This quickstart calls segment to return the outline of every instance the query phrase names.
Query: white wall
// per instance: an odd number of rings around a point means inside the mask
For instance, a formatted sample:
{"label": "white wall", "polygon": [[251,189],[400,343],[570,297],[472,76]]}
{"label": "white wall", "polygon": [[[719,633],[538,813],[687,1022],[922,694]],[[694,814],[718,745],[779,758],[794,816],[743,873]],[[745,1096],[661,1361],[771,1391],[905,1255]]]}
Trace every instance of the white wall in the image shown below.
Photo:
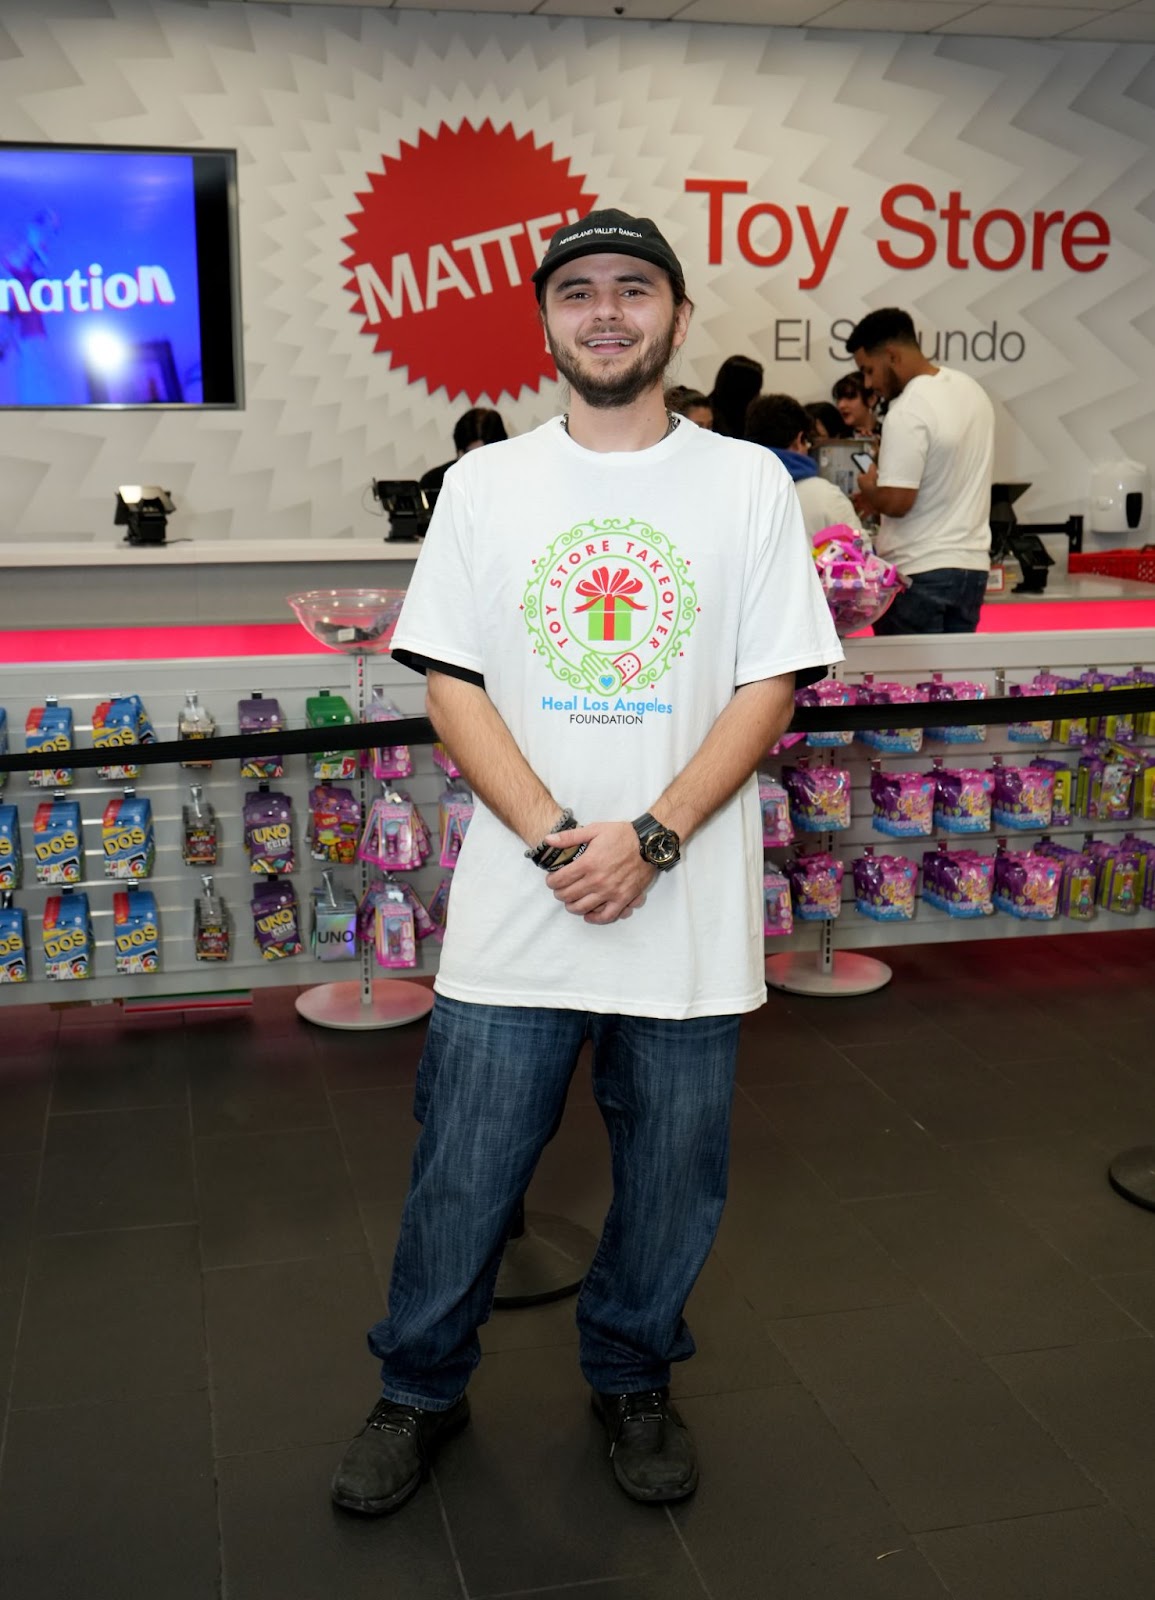
{"label": "white wall", "polygon": [[[1024,513],[1041,518],[1081,509],[1090,462],[1127,453],[1154,467],[1155,53],[1151,47],[576,21],[152,0],[8,0],[0,14],[0,139],[235,146],[239,156],[247,408],[219,413],[0,413],[0,539],[108,535],[115,484],[159,480],[175,493],[181,533],[202,538],[370,535],[378,528],[362,505],[370,476],[408,475],[446,457],[453,419],[473,400],[472,374],[505,365],[501,339],[524,346],[534,307],[528,287],[511,300],[441,289],[442,326],[427,312],[382,320],[382,339],[464,392],[433,391],[376,349],[354,310],[346,238],[370,173],[392,172],[383,194],[397,194],[406,142],[488,119],[552,153],[600,202],[655,216],[681,254],[698,311],[679,377],[707,388],[722,356],[746,350],[767,362],[767,387],[818,399],[844,367],[829,355],[831,324],[882,304],[905,304],[928,333],[956,330],[952,356],[989,387],[1000,413],[999,475],[1035,483]],[[1074,272],[1057,251],[1062,224],[1051,223],[1041,271],[950,267],[939,220],[935,260],[919,270],[894,270],[878,252],[883,239],[909,255],[919,241],[880,223],[880,199],[894,184],[922,184],[942,206],[953,188],[970,211],[1101,213],[1112,236],[1103,267]],[[436,192],[418,184],[396,237],[456,238],[463,232],[505,223],[506,166],[450,166]],[[752,265],[735,243],[742,209],[758,201],[791,215],[795,247],[778,267]],[[555,382],[488,397],[520,431],[559,409]],[[744,181],[747,193],[724,202],[721,263],[708,261],[708,196],[685,192],[687,178]],[[838,206],[850,208],[826,273],[810,285],[799,206],[824,238]],[[960,341],[996,324],[1014,361],[959,361]],[[765,211],[749,230],[750,250],[773,254],[779,227]],[[986,236],[990,253],[1006,251],[1011,231],[997,223]]]}

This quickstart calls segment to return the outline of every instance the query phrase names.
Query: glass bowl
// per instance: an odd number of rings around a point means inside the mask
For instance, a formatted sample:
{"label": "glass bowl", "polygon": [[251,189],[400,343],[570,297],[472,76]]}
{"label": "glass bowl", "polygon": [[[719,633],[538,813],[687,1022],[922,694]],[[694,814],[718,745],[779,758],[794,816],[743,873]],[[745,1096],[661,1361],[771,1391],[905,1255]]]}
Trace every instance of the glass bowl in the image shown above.
{"label": "glass bowl", "polygon": [[328,589],[302,592],[288,596],[287,600],[303,627],[319,642],[333,650],[348,653],[379,653],[387,651],[405,598],[404,590]]}

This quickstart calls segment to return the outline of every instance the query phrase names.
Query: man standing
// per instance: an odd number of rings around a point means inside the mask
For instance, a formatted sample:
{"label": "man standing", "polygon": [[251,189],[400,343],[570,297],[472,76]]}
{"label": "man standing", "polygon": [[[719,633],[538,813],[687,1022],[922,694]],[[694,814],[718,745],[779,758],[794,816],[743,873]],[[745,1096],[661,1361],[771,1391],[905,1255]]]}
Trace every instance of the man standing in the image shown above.
{"label": "man standing", "polygon": [[787,475],[766,451],[680,423],[663,405],[663,373],[687,333],[692,309],[676,256],[652,221],[609,209],[556,232],[534,277],[545,338],[572,395],[569,413],[524,436],[466,456],[449,470],[394,639],[394,656],[428,673],[428,711],[479,801],[455,874],[450,917],[415,1101],[421,1129],[393,1267],[388,1317],[371,1330],[368,1344],[381,1363],[382,1397],[340,1464],[331,1491],[339,1506],[370,1515],[395,1510],[416,1490],[437,1447],[469,1420],[466,1392],[513,1212],[558,1121],[582,1042],[593,1043],[595,1093],[610,1136],[615,1197],[577,1304],[581,1366],[612,1445],[613,1472],[628,1495],[649,1502],[683,1499],[698,1483],[694,1446],[668,1396],[670,1363],[694,1353],[682,1310],[712,1244],[725,1199],[729,1121],[739,1016],[764,1002],[760,893],[761,826],[752,772],[791,719],[793,672],[841,659]]}
{"label": "man standing", "polygon": [[874,510],[882,517],[875,548],[911,582],[873,629],[879,635],[976,631],[990,566],[990,500],[994,446],[994,412],[986,393],[969,375],[932,364],[922,354],[909,313],[890,307],[869,314],[856,325],[846,343],[869,387],[889,402],[877,466],[858,478],[860,510]]}

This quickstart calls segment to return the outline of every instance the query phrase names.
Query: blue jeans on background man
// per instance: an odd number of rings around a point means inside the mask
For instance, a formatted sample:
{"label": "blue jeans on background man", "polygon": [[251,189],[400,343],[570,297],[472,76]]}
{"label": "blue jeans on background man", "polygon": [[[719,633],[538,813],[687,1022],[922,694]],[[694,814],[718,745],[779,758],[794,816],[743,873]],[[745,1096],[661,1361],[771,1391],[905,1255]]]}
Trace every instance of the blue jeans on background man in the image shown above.
{"label": "blue jeans on background man", "polygon": [[886,613],[872,626],[875,636],[939,633],[973,633],[977,629],[988,578],[988,570],[944,568],[913,575],[909,580],[910,587],[900,591]]}
{"label": "blue jeans on background man", "polygon": [[736,1014],[675,1021],[552,1009],[477,1005],[437,996],[418,1074],[415,1113],[421,1124],[393,1267],[388,1316],[369,1331],[369,1349],[381,1359],[384,1397],[430,1410],[446,1410],[460,1397],[481,1355],[476,1330],[490,1315],[498,1270],[515,1209],[561,1116],[579,1051],[587,1038],[594,1044],[593,1091],[610,1136],[614,1194],[601,1240],[577,1299],[581,1369],[592,1387],[604,1393],[635,1393],[668,1385],[670,1364],[695,1352],[682,1310],[713,1243],[726,1195],[731,1105],[740,1018]]}

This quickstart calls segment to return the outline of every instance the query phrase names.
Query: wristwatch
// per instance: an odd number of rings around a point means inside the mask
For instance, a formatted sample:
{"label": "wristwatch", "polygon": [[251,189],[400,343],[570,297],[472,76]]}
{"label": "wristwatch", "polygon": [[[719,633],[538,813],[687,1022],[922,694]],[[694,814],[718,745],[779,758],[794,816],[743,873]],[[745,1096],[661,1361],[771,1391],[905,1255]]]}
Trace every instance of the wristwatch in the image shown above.
{"label": "wristwatch", "polygon": [[632,825],[638,836],[641,856],[659,871],[668,871],[681,860],[679,835],[656,820],[651,813],[646,813],[633,821]]}
{"label": "wristwatch", "polygon": [[[574,860],[586,850],[586,844],[550,846],[543,840],[535,847],[524,851],[525,857],[546,872],[552,872]],[[550,832],[554,835],[576,829],[579,825],[571,809],[566,808]]]}

